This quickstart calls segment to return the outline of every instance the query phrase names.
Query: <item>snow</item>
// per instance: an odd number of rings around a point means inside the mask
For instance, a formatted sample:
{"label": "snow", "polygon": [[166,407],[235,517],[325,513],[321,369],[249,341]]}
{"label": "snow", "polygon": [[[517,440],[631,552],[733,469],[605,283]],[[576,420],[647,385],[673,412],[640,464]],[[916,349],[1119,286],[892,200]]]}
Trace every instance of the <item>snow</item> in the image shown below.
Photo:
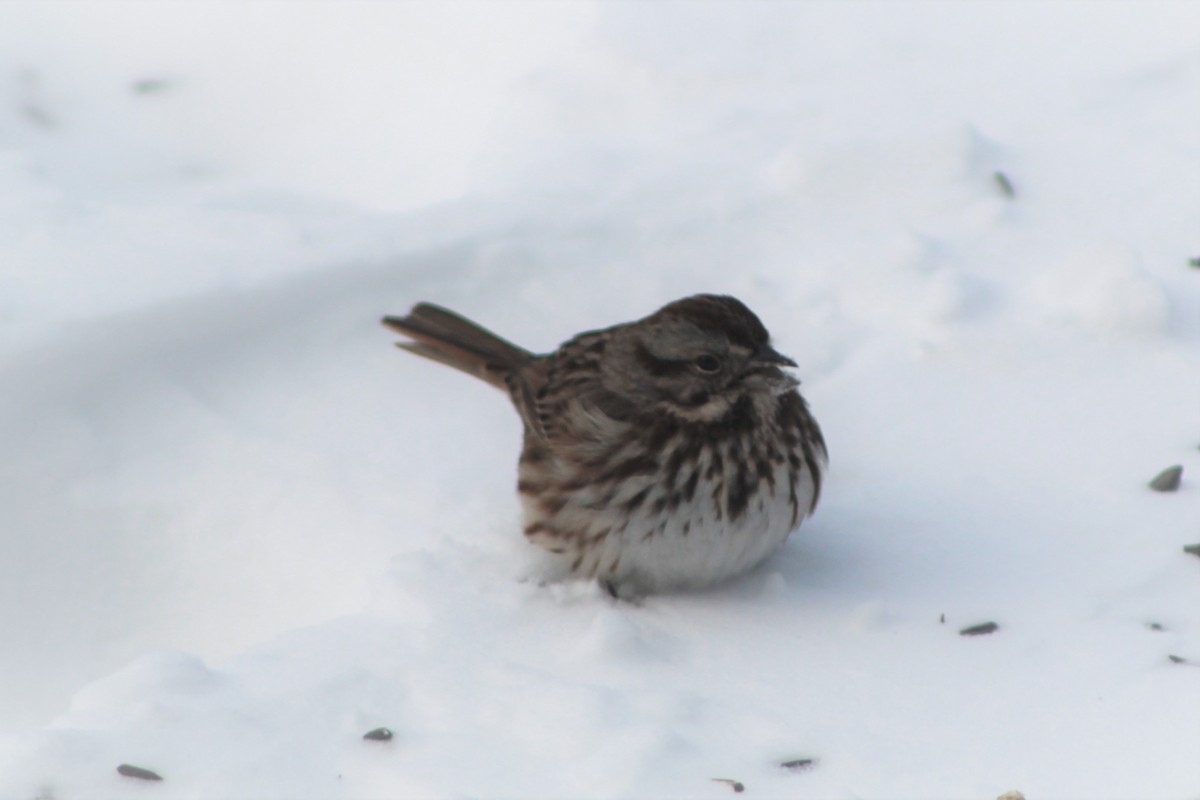
{"label": "snow", "polygon": [[[153,3],[5,3],[0,52],[0,386],[0,798],[729,797],[737,780],[749,798],[995,797],[1013,788],[1032,798],[1200,798],[1200,561],[1181,548],[1200,541],[1200,269],[1200,16],[1193,2],[917,3]],[[529,348],[546,350],[578,331],[631,319],[694,291],[732,292],[758,312],[798,371],[830,446],[831,470],[818,513],[760,570],[714,590],[617,602],[587,583],[550,582],[522,537],[513,485],[521,423],[493,388],[396,351],[377,319],[425,299],[455,308]],[[1173,463],[1185,468],[1178,492],[1154,493],[1146,483]],[[155,771],[161,783],[118,775],[120,763]],[[965,638],[960,629],[991,620],[997,632]],[[386,743],[361,738],[382,725],[396,734]]]}

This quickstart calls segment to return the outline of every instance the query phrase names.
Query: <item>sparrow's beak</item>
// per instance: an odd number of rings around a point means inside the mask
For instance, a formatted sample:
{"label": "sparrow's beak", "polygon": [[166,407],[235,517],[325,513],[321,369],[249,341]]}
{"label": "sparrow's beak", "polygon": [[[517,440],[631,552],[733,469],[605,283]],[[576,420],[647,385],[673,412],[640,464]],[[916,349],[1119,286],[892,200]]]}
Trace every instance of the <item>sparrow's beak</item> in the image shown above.
{"label": "sparrow's beak", "polygon": [[800,383],[798,379],[783,371],[780,367],[797,367],[796,363],[791,359],[781,354],[769,347],[764,347],[756,353],[752,359],[747,381],[750,385],[755,386],[776,395],[781,395],[796,388]]}
{"label": "sparrow's beak", "polygon": [[794,367],[798,365],[791,359],[781,354],[772,348],[768,346],[759,350],[753,358],[754,362],[779,366]]}

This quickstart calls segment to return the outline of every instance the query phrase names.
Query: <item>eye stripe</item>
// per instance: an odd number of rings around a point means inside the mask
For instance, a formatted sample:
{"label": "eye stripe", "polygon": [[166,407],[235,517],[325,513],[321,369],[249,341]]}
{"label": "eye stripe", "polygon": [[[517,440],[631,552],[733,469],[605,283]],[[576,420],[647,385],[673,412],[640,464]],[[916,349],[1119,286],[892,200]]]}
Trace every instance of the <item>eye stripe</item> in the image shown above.
{"label": "eye stripe", "polygon": [[634,353],[640,365],[653,375],[659,377],[679,374],[688,369],[689,362],[685,360],[662,359],[652,354],[642,343],[638,342],[635,347]]}

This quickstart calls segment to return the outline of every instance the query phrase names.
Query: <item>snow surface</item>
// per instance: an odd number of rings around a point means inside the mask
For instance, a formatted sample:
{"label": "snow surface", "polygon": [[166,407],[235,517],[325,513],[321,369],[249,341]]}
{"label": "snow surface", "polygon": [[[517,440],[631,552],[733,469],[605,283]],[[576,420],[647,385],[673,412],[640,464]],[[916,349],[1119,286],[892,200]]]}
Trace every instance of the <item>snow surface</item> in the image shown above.
{"label": "snow surface", "polygon": [[[1188,263],[1200,255],[1200,5],[1193,2],[901,3],[93,3],[4,3],[0,37],[0,518],[0,798],[730,797],[738,780],[749,798],[993,797],[1014,788],[1034,798],[1200,798],[1200,560],[1181,549],[1200,540],[1200,271]],[[818,514],[760,571],[712,591],[617,604],[586,583],[540,583],[538,562],[521,536],[513,484],[520,423],[494,389],[395,351],[377,319],[425,299],[454,307],[528,347],[547,350],[577,331],[631,319],[696,290],[735,293],[757,311],[799,370],[830,447],[832,469]],[[1153,493],[1146,482],[1172,463],[1185,467],[1179,492]],[[154,770],[161,783],[118,775],[119,763]],[[963,638],[959,629],[992,620],[994,634]],[[386,743],[361,738],[381,725],[395,732]]]}

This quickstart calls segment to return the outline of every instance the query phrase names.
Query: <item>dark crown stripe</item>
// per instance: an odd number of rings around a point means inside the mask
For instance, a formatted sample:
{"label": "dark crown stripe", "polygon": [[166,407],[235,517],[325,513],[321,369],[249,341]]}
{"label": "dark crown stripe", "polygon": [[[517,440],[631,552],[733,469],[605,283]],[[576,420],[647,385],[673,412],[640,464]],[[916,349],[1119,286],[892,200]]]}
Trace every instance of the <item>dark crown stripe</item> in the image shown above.
{"label": "dark crown stripe", "polygon": [[704,330],[723,332],[731,343],[743,346],[751,350],[757,350],[769,343],[769,334],[759,318],[743,304],[733,297],[716,295],[696,295],[667,305],[659,313],[676,315]]}

